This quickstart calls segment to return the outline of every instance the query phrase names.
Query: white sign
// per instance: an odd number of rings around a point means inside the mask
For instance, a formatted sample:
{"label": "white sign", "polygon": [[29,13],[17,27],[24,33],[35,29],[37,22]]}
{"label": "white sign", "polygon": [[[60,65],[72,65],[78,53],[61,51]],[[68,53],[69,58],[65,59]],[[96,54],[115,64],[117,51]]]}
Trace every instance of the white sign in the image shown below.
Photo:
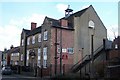
{"label": "white sign", "polygon": [[65,52],[63,53],[67,52],[67,49],[62,49],[62,52]]}

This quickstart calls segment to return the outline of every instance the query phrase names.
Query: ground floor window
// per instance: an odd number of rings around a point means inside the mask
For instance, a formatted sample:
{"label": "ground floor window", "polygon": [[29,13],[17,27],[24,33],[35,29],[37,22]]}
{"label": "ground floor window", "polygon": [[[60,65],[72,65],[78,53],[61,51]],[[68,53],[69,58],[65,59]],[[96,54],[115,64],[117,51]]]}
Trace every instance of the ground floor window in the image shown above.
{"label": "ground floor window", "polygon": [[43,68],[47,68],[47,60],[43,60]]}

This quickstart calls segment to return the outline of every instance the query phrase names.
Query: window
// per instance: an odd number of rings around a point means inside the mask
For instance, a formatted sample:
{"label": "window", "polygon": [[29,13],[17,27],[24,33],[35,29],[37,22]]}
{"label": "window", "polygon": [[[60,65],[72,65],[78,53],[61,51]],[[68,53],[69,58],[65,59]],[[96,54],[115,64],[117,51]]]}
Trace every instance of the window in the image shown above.
{"label": "window", "polygon": [[33,36],[32,39],[32,44],[36,43],[35,42],[35,36]]}
{"label": "window", "polygon": [[17,53],[16,56],[19,56],[19,53]]}
{"label": "window", "polygon": [[24,39],[22,39],[22,47],[24,44]]}
{"label": "window", "polygon": [[21,61],[23,61],[23,54],[21,54]]}
{"label": "window", "polygon": [[40,68],[40,64],[41,54],[41,50],[42,49],[38,48],[38,65]]}
{"label": "window", "polygon": [[45,31],[44,34],[44,40],[47,40],[48,38],[47,39],[48,35],[48,31]]}
{"label": "window", "polygon": [[61,51],[61,49],[59,48],[57,48],[57,52],[60,53]]}
{"label": "window", "polygon": [[74,52],[73,48],[67,48],[67,52],[70,54],[73,54]]}
{"label": "window", "polygon": [[41,34],[39,34],[38,37],[38,42],[41,42]]}
{"label": "window", "polygon": [[94,26],[95,26],[93,21],[91,19],[88,24],[90,28],[94,28]]}
{"label": "window", "polygon": [[18,61],[15,61],[15,65],[18,65]]}
{"label": "window", "polygon": [[14,56],[13,52],[11,55],[12,56]]}
{"label": "window", "polygon": [[46,60],[47,60],[47,47],[44,47],[43,50],[43,59]]}
{"label": "window", "polygon": [[47,60],[43,60],[43,68],[47,68]]}
{"label": "window", "polygon": [[29,60],[29,50],[27,50],[27,60]]}
{"label": "window", "polygon": [[47,66],[47,47],[44,47],[43,50],[43,67],[46,68]]}
{"label": "window", "polygon": [[29,56],[29,50],[27,50],[27,55],[26,66],[28,66]]}
{"label": "window", "polygon": [[27,45],[31,44],[30,43],[30,38],[27,38]]}
{"label": "window", "polygon": [[118,45],[116,43],[115,45],[115,49],[118,49]]}

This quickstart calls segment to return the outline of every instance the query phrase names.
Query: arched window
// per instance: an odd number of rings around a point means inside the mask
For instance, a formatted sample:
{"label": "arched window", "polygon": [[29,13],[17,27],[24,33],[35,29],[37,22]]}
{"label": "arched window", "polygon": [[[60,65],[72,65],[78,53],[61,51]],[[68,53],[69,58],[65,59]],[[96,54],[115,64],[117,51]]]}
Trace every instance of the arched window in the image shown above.
{"label": "arched window", "polygon": [[94,28],[95,26],[94,22],[91,20],[90,20],[88,24],[90,28]]}

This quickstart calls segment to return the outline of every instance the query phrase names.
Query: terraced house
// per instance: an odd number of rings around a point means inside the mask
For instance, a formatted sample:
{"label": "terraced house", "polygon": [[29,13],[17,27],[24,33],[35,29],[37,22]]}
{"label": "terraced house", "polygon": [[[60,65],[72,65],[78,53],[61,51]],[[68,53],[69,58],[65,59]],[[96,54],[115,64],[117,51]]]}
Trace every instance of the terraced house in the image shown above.
{"label": "terraced house", "polygon": [[[37,28],[37,23],[32,22],[31,25],[31,30],[23,29],[21,35],[21,39],[20,48],[21,46],[20,53],[21,53],[20,64],[23,66],[29,66],[33,68],[34,69],[37,65],[37,76],[38,74],[39,76],[41,67],[44,69],[43,71],[45,75],[49,74],[49,73],[53,74],[54,73],[67,72],[72,69],[70,68],[77,63],[81,64],[82,62],[83,61],[79,61],[86,56],[90,55],[95,54],[102,50],[103,50],[103,39],[106,39],[107,37],[107,31],[105,27],[94,9],[92,5],[89,6],[89,7],[74,13],[73,14],[73,10],[68,7],[65,11],[65,16],[62,18],[58,20],[52,18],[46,17],[45,18],[42,25],[38,27]],[[73,71],[73,72],[77,72],[80,67],[79,65]],[[99,60],[103,59],[105,57],[98,57],[100,58]],[[98,50],[96,53],[92,53],[96,51],[97,50]],[[89,62],[90,64],[90,60],[91,60],[90,58]],[[90,71],[89,68],[88,71]],[[62,65],[65,64],[64,66]]]}

